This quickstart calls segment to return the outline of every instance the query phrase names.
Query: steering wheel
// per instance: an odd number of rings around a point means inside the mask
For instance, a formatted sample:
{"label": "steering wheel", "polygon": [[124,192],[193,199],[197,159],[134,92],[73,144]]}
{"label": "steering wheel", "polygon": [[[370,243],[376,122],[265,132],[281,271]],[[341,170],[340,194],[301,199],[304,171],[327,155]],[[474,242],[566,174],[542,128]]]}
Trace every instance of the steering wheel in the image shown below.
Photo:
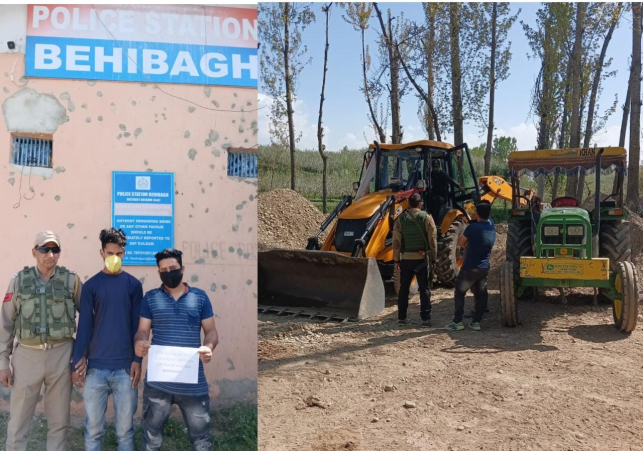
{"label": "steering wheel", "polygon": [[[617,192],[615,193],[613,193],[607,196],[603,199],[600,201],[603,202],[607,200],[607,199],[612,198],[615,196],[619,195],[619,193]],[[617,199],[613,199],[614,201]]]}

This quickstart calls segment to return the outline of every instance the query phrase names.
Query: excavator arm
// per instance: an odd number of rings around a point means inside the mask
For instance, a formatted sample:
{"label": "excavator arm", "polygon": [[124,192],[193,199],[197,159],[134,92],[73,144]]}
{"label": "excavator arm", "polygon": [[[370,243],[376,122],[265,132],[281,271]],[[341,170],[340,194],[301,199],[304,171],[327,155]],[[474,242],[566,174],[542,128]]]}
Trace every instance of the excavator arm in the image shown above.
{"label": "excavator arm", "polygon": [[[512,201],[512,186],[505,180],[501,177],[494,175],[483,176],[478,179],[482,194],[480,200],[485,200],[492,204],[497,199]],[[533,198],[535,193],[533,189],[524,190],[523,197],[520,198],[520,204],[526,207],[529,200]]]}

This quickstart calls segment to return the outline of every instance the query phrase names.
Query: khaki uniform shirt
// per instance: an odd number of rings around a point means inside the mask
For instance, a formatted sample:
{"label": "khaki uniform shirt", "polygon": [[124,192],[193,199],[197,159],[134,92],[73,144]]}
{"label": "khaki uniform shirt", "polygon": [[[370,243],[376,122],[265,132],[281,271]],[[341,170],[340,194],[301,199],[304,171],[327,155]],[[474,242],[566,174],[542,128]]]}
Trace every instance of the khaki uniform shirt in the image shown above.
{"label": "khaki uniform shirt", "polygon": [[[0,370],[9,369],[9,358],[13,350],[15,333],[14,326],[14,319],[19,307],[17,297],[15,294],[18,288],[18,274],[15,274],[11,279],[0,310]],[[72,295],[77,311],[80,307],[80,302],[82,287],[82,283],[74,271],[69,273],[67,288]],[[36,283],[40,286],[46,285],[50,279],[45,280],[41,275],[36,266],[36,273],[38,276]]]}
{"label": "khaki uniform shirt", "polygon": [[[418,252],[408,252],[402,253],[401,251],[404,238],[402,232],[402,227],[400,221],[401,217],[398,217],[394,224],[393,233],[393,241],[394,261],[398,262],[402,259],[409,260],[421,260],[425,256]],[[430,262],[433,263],[437,261],[437,230],[435,224],[431,215],[427,213],[425,221],[425,228],[428,239]],[[409,209],[410,214],[415,218],[422,211],[418,208]]]}

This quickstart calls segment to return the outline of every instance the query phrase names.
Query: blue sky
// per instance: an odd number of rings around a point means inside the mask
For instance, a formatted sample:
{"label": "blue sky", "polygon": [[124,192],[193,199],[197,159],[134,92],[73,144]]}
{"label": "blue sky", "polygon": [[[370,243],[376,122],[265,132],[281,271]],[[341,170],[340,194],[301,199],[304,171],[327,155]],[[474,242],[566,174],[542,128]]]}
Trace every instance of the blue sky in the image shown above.
{"label": "blue sky", "polygon": [[[334,5],[330,23],[330,47],[324,110],[325,142],[328,150],[339,150],[345,146],[362,149],[366,144],[364,132],[371,143],[375,137],[367,117],[367,105],[360,90],[361,70],[361,48],[360,33],[342,19],[343,10]],[[509,78],[500,84],[496,94],[495,136],[516,136],[520,150],[534,149],[536,142],[535,118],[529,116],[530,94],[541,62],[527,57],[531,52],[519,20],[536,27],[536,13],[541,3],[511,3],[512,11],[522,10],[508,37],[512,44],[512,56]],[[303,39],[313,60],[303,71],[300,77],[295,108],[295,128],[304,135],[297,147],[303,149],[316,149],[317,120],[322,79],[323,57],[325,34],[325,17],[321,10],[323,3],[314,3],[312,7],[318,20],[304,31]],[[599,100],[601,112],[610,105],[617,93],[619,107],[609,119],[605,129],[592,140],[598,145],[618,145],[622,112],[621,108],[626,92],[629,74],[628,63],[631,50],[631,13],[627,12],[621,20],[608,47],[607,58],[613,58],[611,70],[617,70],[617,75],[603,82],[603,93]],[[401,120],[404,127],[404,140],[409,141],[426,138],[417,116],[418,101],[412,86],[410,93],[405,96],[401,108]],[[395,16],[403,11],[406,18],[424,18],[421,3],[379,3],[383,15],[388,7]],[[260,83],[259,92],[259,107],[266,106],[259,113],[259,144],[269,144],[268,121],[270,98],[265,97]],[[465,141],[472,147],[486,141],[486,132],[480,130],[472,123],[467,123],[464,132]],[[379,23],[374,11],[366,35],[373,59]],[[443,140],[452,142],[452,136],[445,136]]]}

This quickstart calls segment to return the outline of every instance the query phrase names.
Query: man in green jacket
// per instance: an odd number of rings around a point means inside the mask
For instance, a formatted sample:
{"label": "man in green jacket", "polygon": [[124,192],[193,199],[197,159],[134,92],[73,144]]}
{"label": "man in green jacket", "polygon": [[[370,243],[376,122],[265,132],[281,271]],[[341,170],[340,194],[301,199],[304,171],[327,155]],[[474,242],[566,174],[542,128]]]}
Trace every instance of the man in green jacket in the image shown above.
{"label": "man in green jacket", "polygon": [[419,287],[421,306],[421,319],[424,326],[430,326],[431,312],[429,277],[431,269],[437,259],[437,231],[433,219],[426,211],[422,211],[422,199],[419,193],[415,193],[409,197],[409,209],[396,220],[393,229],[393,246],[396,271],[399,271],[400,285],[398,296],[398,320],[400,325],[406,325],[407,317],[409,290],[414,276],[416,277]]}
{"label": "man in green jacket", "polygon": [[[10,418],[7,427],[6,451],[26,451],[28,439],[27,433],[44,383],[44,410],[48,426],[46,451],[63,451],[67,449],[66,432],[70,423],[70,406],[72,387],[69,363],[73,346],[73,335],[76,330],[76,315],[80,302],[82,283],[76,273],[57,265],[61,254],[61,243],[57,234],[49,229],[37,233],[31,252],[36,264],[32,267],[26,267],[11,278],[0,312],[0,383],[5,387],[11,387]],[[76,366],[76,371],[84,375],[86,364],[84,357]],[[14,337],[18,342],[14,348]]]}

